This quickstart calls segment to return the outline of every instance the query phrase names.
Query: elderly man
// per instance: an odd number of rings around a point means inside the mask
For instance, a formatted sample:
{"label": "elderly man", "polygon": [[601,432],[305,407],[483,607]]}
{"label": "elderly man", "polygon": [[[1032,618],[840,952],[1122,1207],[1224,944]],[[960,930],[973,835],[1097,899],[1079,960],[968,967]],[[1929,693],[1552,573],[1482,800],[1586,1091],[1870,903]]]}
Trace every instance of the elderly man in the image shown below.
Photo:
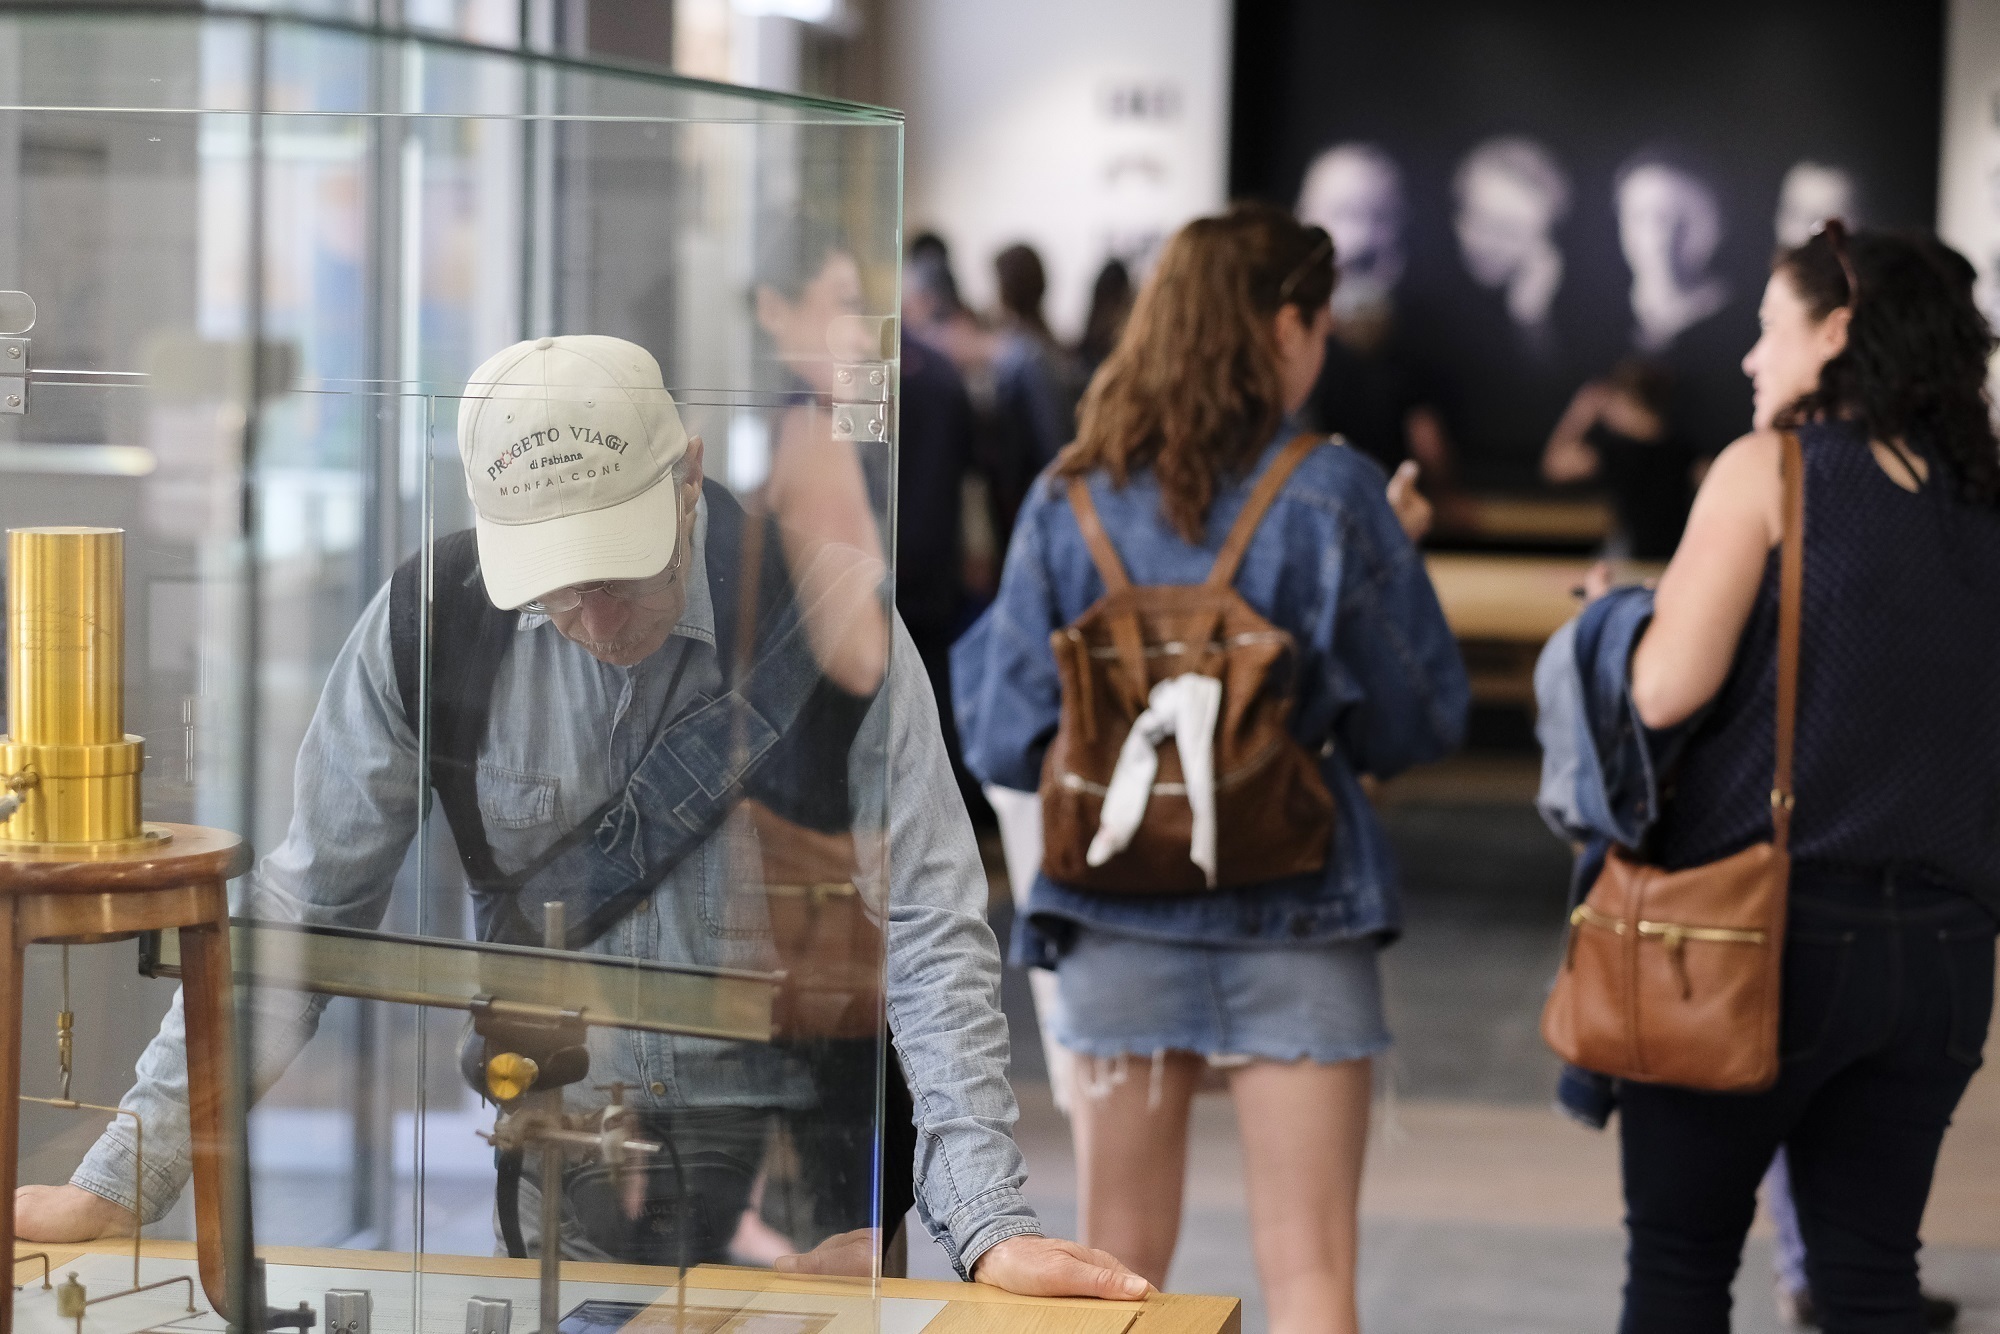
{"label": "elderly man", "polygon": [[[887,930],[887,1019],[914,1097],[916,1203],[962,1275],[1021,1292],[1137,1298],[1147,1287],[1110,1256],[1046,1237],[1022,1196],[995,943],[983,917],[986,883],[940,737],[936,709],[911,640],[880,601],[881,562],[850,547],[783,536],[703,479],[701,440],[687,436],[652,356],[622,339],[575,335],[515,344],[475,371],[459,420],[459,447],[477,527],[436,544],[427,605],[414,562],[369,603],[335,664],[297,760],[295,814],[284,842],[253,871],[243,904],[253,915],[318,925],[375,927],[432,789],[460,846],[482,940],[537,944],[541,903],[563,900],[570,948],[684,964],[771,968],[774,945],[757,857],[777,830],[851,827],[855,881]],[[568,1109],[589,1110],[591,1083],[624,1083],[643,1132],[673,1145],[672,1180],[609,1181],[593,1163],[565,1171],[561,1245],[565,1255],[622,1260],[721,1259],[765,1162],[771,1126],[786,1123],[805,1158],[800,1177],[855,1200],[848,1225],[866,1224],[871,1182],[853,1189],[854,1163],[869,1166],[874,1096],[856,1096],[853,1080],[878,1078],[870,1018],[862,1037],[770,1044],[592,1029],[589,1082],[569,1087]],[[15,1200],[17,1235],[50,1242],[104,1236],[162,1216],[184,1186],[188,1168],[184,1034],[178,997],[124,1101],[146,1118],[143,1197],[130,1198],[132,1142],[120,1126],[107,1131],[64,1187],[22,1187]],[[326,999],[260,989],[254,1006],[253,1059],[266,1082],[311,1038]],[[867,1253],[872,1237],[836,1237],[797,1266],[827,1269]],[[427,613],[434,628],[429,694],[417,688],[418,629]],[[431,770],[423,773],[413,715],[425,697],[431,710]],[[509,1246],[540,1247],[502,1191]],[[518,1189],[536,1195],[531,1162]]]}

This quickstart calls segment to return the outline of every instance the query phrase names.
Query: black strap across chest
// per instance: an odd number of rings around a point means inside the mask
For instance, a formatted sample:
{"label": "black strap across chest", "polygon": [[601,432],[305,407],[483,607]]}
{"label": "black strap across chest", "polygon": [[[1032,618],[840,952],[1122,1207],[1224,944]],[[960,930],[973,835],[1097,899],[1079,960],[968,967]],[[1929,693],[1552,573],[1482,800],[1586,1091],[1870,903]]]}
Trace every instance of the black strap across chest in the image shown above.
{"label": "black strap across chest", "polygon": [[[655,749],[678,727],[698,743],[712,735],[743,736],[745,717],[774,733],[751,754],[730,757],[715,767],[723,786],[698,806],[653,813],[630,785],[560,838],[533,863],[510,874],[499,868],[478,805],[478,763],[501,666],[514,640],[519,613],[497,609],[486,596],[472,530],[453,533],[434,542],[430,597],[424,596],[422,561],[414,555],[395,572],[390,590],[390,637],[398,690],[407,719],[428,718],[428,780],[446,816],[472,890],[482,939],[540,943],[515,899],[527,881],[564,860],[588,864],[591,842],[619,844],[636,866],[629,883],[570,912],[572,947],[590,942],[638,904],[684,855],[706,839],[734,803],[749,794],[803,826],[833,833],[848,827],[847,755],[871,700],[842,692],[813,666],[772,519],[747,515],[728,490],[706,483],[707,529],[704,551],[722,676],[731,691],[718,700],[698,699],[665,724]],[[636,836],[630,827],[634,819],[655,826]],[[567,865],[557,880],[573,882],[576,865]],[[428,616],[430,660],[422,661]],[[630,858],[635,838],[647,853]],[[810,679],[786,667],[803,663]],[[678,683],[687,651],[673,674]]]}

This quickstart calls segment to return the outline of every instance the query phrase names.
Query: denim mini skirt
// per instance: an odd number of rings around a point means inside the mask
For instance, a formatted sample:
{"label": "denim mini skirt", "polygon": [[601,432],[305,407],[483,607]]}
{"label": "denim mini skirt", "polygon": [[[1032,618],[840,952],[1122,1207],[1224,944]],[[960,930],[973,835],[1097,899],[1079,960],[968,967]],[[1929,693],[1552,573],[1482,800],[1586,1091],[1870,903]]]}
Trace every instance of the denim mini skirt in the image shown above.
{"label": "denim mini skirt", "polygon": [[1333,1064],[1377,1055],[1392,1045],[1384,1014],[1376,940],[1362,939],[1299,947],[1224,947],[1158,941],[1084,929],[1061,957],[1056,971],[1061,1004],[1052,1029],[1062,1047],[1089,1057],[1150,1056],[1166,1051],[1190,1051],[1222,1066],[1258,1059]]}

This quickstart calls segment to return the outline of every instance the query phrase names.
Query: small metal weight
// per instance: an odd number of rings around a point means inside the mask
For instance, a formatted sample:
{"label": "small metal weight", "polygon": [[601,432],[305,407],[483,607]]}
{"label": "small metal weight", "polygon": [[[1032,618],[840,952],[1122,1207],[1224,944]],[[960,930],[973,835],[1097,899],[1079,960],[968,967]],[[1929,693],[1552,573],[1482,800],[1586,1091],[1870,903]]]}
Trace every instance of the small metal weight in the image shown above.
{"label": "small metal weight", "polygon": [[323,1305],[327,1334],[371,1334],[372,1310],[372,1293],[364,1289],[338,1289],[325,1292]]}

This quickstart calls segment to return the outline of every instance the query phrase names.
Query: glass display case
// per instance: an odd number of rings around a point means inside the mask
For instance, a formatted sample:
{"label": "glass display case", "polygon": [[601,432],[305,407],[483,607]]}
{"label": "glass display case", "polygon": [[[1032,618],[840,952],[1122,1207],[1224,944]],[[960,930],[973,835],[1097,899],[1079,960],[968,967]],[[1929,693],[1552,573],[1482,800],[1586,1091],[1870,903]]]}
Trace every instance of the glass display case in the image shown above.
{"label": "glass display case", "polygon": [[[54,605],[87,630],[124,710],[63,755],[144,739],[134,815],[48,853],[57,771],[1,808],[0,855],[163,858],[219,830],[255,857],[230,886],[234,1042],[199,1051],[194,969],[173,931],[25,947],[19,1179],[54,1186],[74,1173],[140,1212],[149,1244],[140,1265],[101,1253],[58,1264],[54,1291],[17,1266],[16,1329],[296,1327],[302,1300],[325,1329],[609,1332],[625,1325],[775,1332],[886,1328],[881,1241],[908,1204],[908,1111],[885,1113],[884,944],[902,124],[896,113],[280,16],[99,7],[0,7],[0,425],[0,524],[117,552],[84,614],[61,578],[10,580],[12,641],[31,647]],[[755,1269],[803,1252],[847,1282],[784,1290]],[[201,1062],[223,1063],[227,1143],[204,1141]],[[582,1267],[554,1275],[492,1256],[536,1257],[552,1225]],[[194,1239],[225,1254],[226,1291],[201,1291],[193,1250],[151,1243]],[[184,1187],[207,1151],[226,1168],[205,1220]],[[736,1277],[671,1291],[677,1273],[718,1263]]]}

